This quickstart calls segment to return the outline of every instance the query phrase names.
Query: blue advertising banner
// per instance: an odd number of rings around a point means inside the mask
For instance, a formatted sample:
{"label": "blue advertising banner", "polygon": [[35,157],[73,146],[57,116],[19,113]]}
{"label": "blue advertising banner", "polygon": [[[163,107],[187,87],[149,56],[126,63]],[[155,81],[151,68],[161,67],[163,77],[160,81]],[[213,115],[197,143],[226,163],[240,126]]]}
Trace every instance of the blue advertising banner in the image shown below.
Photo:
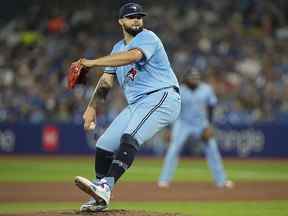
{"label": "blue advertising banner", "polygon": [[[25,123],[9,124],[2,123],[0,126],[0,153],[3,154],[86,154],[94,152],[96,140],[103,130],[87,133],[83,129],[82,125],[68,124],[29,124]],[[273,122],[269,122],[253,125],[217,125],[216,134],[222,154],[229,156],[252,157],[288,157],[288,144],[286,135],[288,130],[288,124]],[[151,154],[159,152],[156,148],[164,148],[148,143],[141,148],[141,154]]]}
{"label": "blue advertising banner", "polygon": [[251,125],[235,125],[231,126],[223,125],[219,125],[217,132],[217,136],[219,143],[221,151],[224,155],[238,156],[245,157],[249,156],[282,157],[288,157],[288,144],[286,135],[288,130],[288,124],[281,123],[275,122],[268,122],[266,123],[262,123]]}

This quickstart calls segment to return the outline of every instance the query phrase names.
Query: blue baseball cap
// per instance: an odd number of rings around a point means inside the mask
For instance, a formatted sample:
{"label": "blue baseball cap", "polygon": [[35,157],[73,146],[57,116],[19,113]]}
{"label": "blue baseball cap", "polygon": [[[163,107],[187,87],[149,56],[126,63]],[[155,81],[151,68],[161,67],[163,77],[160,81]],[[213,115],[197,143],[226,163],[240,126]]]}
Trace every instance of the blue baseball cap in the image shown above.
{"label": "blue baseball cap", "polygon": [[132,15],[137,15],[146,16],[147,14],[148,13],[144,12],[143,7],[140,5],[136,3],[126,3],[128,4],[125,4],[120,8],[119,13],[119,18],[121,18]]}

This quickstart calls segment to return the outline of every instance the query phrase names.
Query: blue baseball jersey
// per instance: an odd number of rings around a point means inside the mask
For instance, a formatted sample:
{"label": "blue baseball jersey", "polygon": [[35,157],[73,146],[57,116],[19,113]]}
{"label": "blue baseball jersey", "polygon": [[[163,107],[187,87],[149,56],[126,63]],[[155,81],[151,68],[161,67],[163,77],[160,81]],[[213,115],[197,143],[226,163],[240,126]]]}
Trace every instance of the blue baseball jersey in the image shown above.
{"label": "blue baseball jersey", "polygon": [[119,84],[123,88],[128,104],[133,104],[139,99],[143,97],[147,93],[159,89],[171,86],[179,87],[177,79],[172,69],[167,55],[163,45],[161,41],[156,34],[149,30],[145,29],[134,37],[130,43],[126,44],[124,40],[117,42],[114,46],[111,53],[115,53],[128,51],[136,48],[142,51],[144,58],[139,61],[135,63],[123,66],[115,67],[106,67],[104,72],[116,74]]}
{"label": "blue baseball jersey", "polygon": [[208,106],[215,106],[217,103],[217,98],[211,86],[205,83],[200,83],[198,87],[194,90],[192,90],[185,85],[181,85],[180,91],[182,100],[180,116],[179,118],[183,121],[187,122],[190,125],[194,127],[204,127],[208,124],[207,107]]}

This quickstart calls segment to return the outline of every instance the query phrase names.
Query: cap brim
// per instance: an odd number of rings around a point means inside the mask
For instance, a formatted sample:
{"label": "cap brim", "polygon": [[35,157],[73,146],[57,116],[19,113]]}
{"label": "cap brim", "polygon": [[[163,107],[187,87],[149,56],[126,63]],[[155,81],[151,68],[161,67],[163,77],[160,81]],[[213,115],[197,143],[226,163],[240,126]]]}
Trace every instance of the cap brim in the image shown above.
{"label": "cap brim", "polygon": [[143,17],[149,15],[147,13],[143,12],[132,12],[134,13],[130,13],[123,15],[125,16],[121,16],[123,17],[121,18],[133,15],[141,15]]}

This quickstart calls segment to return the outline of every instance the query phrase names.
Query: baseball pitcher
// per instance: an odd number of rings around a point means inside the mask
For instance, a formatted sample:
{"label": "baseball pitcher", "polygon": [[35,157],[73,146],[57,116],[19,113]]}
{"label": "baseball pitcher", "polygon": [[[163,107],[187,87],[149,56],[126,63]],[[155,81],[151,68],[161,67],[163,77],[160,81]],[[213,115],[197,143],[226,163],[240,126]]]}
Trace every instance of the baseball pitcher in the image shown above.
{"label": "baseball pitcher", "polygon": [[97,141],[96,146],[95,169],[97,181],[92,182],[85,178],[79,176],[75,178],[75,182],[78,187],[92,197],[89,201],[80,207],[80,211],[99,211],[107,208],[110,201],[110,197],[114,186],[123,174],[132,164],[138,150],[145,141],[149,139],[162,128],[176,120],[180,111],[181,102],[180,98],[178,81],[171,67],[166,53],[162,43],[155,33],[149,30],[143,28],[143,18],[146,14],[141,5],[134,3],[127,3],[120,8],[118,22],[122,29],[124,38],[115,44],[110,55],[92,60],[84,59],[79,60],[76,62],[85,68],[98,67],[106,67],[102,76],[99,81],[83,116],[84,122],[84,128],[88,130],[94,127],[96,116],[96,112],[98,101],[104,100],[113,84],[115,76],[123,90],[128,103],[128,106],[121,112]]}

